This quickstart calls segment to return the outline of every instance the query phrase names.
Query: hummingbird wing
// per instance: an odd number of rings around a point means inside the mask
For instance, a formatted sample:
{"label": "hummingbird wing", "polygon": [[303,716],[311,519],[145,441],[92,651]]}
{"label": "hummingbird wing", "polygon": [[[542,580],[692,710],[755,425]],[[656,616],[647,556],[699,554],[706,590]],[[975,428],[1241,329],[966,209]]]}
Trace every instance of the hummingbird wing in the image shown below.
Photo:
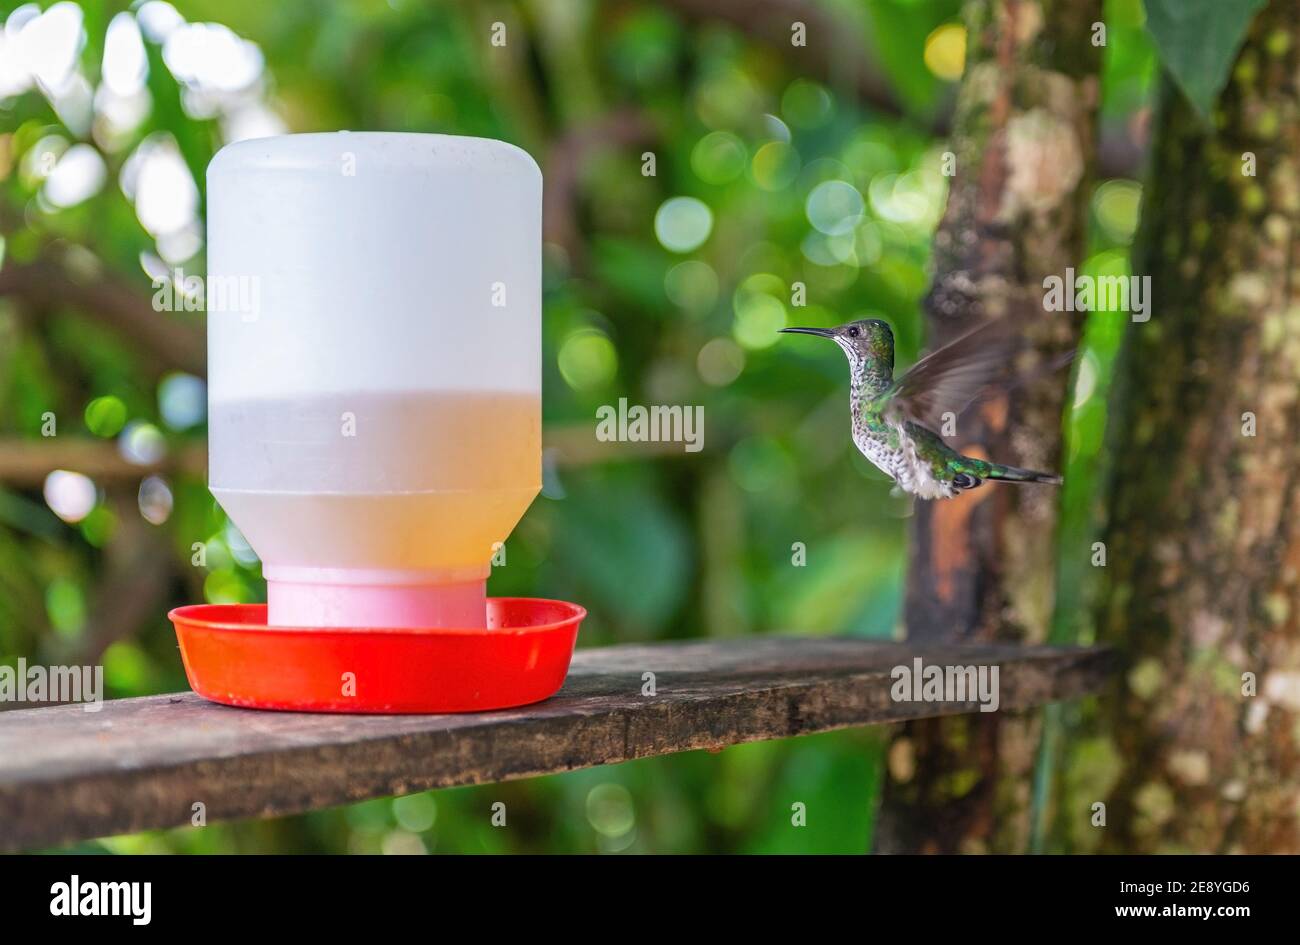
{"label": "hummingbird wing", "polygon": [[942,425],[944,413],[959,415],[987,388],[996,382],[1009,380],[1013,347],[1007,326],[1001,321],[984,323],[921,359],[893,383],[881,396],[888,412],[905,417],[924,426],[937,429]]}

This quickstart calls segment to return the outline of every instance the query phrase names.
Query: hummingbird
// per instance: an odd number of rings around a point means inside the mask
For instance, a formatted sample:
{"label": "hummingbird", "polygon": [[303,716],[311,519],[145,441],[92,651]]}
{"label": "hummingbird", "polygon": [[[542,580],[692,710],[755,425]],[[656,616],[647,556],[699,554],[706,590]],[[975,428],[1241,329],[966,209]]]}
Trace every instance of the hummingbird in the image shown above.
{"label": "hummingbird", "polygon": [[833,328],[788,327],[780,330],[832,339],[846,354],[850,367],[850,406],[853,440],[859,451],[904,491],[924,499],[950,498],[981,485],[985,480],[1020,483],[1062,484],[1061,476],[1004,465],[964,455],[951,448],[933,428],[941,426],[944,412],[959,415],[1006,367],[1009,351],[988,322],[926,356],[895,380],[894,373],[894,338],[890,326],[881,319],[862,319]]}

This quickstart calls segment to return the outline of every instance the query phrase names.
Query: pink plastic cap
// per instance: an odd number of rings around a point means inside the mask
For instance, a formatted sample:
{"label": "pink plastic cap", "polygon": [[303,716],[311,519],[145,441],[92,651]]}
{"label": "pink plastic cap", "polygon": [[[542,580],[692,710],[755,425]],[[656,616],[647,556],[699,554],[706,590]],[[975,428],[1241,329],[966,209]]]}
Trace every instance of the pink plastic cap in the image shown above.
{"label": "pink plastic cap", "polygon": [[486,627],[486,574],[411,572],[388,570],[333,569],[265,567],[268,593],[268,623],[275,626],[308,627],[384,627],[395,628]]}

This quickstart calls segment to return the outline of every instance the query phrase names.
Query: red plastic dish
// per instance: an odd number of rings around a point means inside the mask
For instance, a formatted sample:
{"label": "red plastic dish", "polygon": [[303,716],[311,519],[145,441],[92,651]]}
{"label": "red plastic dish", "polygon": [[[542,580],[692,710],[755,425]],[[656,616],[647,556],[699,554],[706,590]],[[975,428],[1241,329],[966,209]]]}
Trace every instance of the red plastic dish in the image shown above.
{"label": "red plastic dish", "polygon": [[266,626],[266,605],[190,605],[170,611],[188,678],[193,691],[212,701],[235,706],[292,711],[371,713],[437,713],[482,711],[525,705],[551,697],[563,684],[585,609],[572,603],[532,598],[493,598],[488,600],[488,628],[307,628]]}

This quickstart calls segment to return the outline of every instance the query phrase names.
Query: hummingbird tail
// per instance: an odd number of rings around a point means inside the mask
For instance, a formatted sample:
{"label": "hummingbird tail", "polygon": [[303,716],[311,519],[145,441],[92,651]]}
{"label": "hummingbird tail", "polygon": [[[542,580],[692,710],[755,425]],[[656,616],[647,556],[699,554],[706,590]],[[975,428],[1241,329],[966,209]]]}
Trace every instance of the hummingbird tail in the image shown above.
{"label": "hummingbird tail", "polygon": [[1003,465],[992,464],[992,468],[985,478],[992,480],[1019,483],[1040,483],[1060,486],[1063,482],[1063,478],[1059,475]]}

